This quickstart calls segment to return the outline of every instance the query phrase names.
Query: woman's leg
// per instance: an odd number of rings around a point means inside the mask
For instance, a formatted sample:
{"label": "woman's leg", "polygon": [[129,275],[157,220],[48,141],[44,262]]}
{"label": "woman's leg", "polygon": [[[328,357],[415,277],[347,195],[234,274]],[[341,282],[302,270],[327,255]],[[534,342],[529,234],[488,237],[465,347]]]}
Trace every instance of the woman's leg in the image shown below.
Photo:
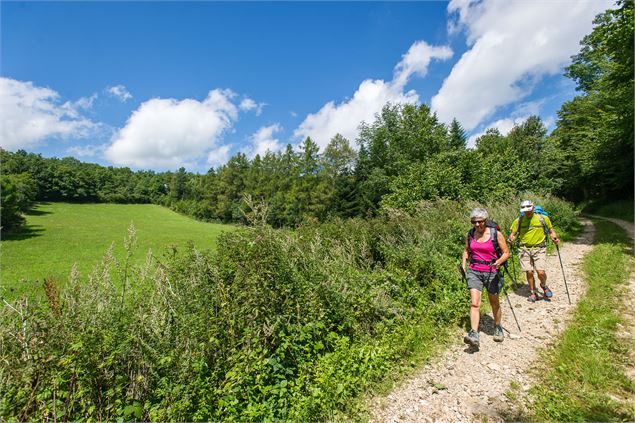
{"label": "woman's leg", "polygon": [[480,319],[480,314],[481,298],[482,292],[476,289],[470,289],[471,304],[470,309],[470,318],[471,326],[472,330],[478,332],[478,330]]}
{"label": "woman's leg", "polygon": [[502,317],[502,311],[500,305],[499,295],[497,294],[489,294],[488,292],[488,296],[492,311],[495,323],[497,326],[501,325]]}

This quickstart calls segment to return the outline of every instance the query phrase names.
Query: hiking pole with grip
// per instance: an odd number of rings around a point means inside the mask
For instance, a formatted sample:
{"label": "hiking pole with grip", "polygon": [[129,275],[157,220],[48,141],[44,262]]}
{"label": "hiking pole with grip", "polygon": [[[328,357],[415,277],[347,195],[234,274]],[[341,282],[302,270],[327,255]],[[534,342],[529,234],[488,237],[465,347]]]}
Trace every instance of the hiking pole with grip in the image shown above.
{"label": "hiking pole with grip", "polygon": [[466,286],[470,287],[467,284],[467,279],[465,271],[462,265],[460,263],[458,266],[458,269],[462,277],[462,279],[466,284]]}
{"label": "hiking pole with grip", "polygon": [[[503,281],[503,289],[509,305],[518,328],[520,333],[522,331],[516,316],[510,299],[508,293],[507,289]],[[516,283],[515,279],[512,277],[507,267],[506,261],[503,265],[504,270],[505,270],[512,280],[513,283]]]}
{"label": "hiking pole with grip", "polygon": [[[512,258],[511,263],[512,261],[512,270],[515,276],[517,274],[516,270],[516,266],[515,262],[518,257],[518,249],[517,249],[515,244],[511,244],[511,248]],[[518,284],[514,278],[512,278],[512,280],[514,288],[518,288]],[[507,272],[509,275],[509,272],[506,267]],[[506,265],[507,262],[505,262],[505,266]]]}
{"label": "hiking pole with grip", "polygon": [[566,290],[567,295],[569,303],[571,306],[571,301],[568,288],[568,284],[567,283],[563,265],[559,248],[559,246],[558,244],[554,242],[554,244],[556,247],[560,263]]}

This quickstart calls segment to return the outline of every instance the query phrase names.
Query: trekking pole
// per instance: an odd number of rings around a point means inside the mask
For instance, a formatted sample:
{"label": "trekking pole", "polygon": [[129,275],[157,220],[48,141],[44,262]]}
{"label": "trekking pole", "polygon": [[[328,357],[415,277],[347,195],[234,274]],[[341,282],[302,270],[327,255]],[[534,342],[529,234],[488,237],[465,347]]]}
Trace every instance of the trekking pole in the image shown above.
{"label": "trekking pole", "polygon": [[[515,260],[516,260],[518,256],[517,255],[518,252],[514,243],[511,244],[512,260],[512,270],[515,276],[517,274],[516,269]],[[516,280],[512,278],[512,281],[515,289],[518,287]],[[509,270],[508,273],[509,275]]]}
{"label": "trekking pole", "polygon": [[508,294],[507,288],[503,285],[503,289],[505,293],[505,295],[508,301],[508,303],[512,312],[512,314],[518,327],[520,333],[522,331],[516,316]]}
{"label": "trekking pole", "polygon": [[467,280],[465,271],[462,265],[460,263],[458,266],[458,269],[462,277],[462,279],[466,284],[467,287]]}
{"label": "trekking pole", "polygon": [[561,266],[561,268],[565,285],[566,290],[569,303],[571,306],[571,302],[568,287],[565,275],[564,269],[558,244],[554,242],[558,255]]}
{"label": "trekking pole", "polygon": [[508,275],[511,279],[513,284],[515,287],[519,285],[518,284],[516,280],[509,271],[507,265],[507,263],[504,263],[503,266],[504,270],[506,271]]}
{"label": "trekking pole", "polygon": [[[506,286],[505,286],[503,282],[503,289],[509,305],[516,323],[520,332],[522,331],[520,326],[510,299],[508,293]],[[507,262],[503,263],[503,268],[511,278],[513,283],[515,283],[515,280],[511,275],[507,267]]]}

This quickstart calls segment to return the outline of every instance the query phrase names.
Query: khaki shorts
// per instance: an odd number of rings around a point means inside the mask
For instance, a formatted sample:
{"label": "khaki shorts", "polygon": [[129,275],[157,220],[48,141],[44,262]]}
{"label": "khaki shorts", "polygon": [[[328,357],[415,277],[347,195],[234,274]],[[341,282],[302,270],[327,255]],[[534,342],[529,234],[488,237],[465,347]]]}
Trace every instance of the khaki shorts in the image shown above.
{"label": "khaki shorts", "polygon": [[541,270],[545,270],[546,266],[546,247],[522,247],[521,245],[520,249],[519,258],[521,270],[526,272],[535,270],[537,271]]}

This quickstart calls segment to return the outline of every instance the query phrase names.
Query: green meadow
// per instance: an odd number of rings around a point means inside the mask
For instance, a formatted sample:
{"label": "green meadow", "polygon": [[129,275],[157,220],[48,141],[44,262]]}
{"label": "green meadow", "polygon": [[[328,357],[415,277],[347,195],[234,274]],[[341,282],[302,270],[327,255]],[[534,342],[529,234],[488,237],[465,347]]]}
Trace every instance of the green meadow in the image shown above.
{"label": "green meadow", "polygon": [[206,223],[194,220],[157,205],[141,204],[89,204],[43,203],[36,206],[27,216],[27,224],[19,231],[1,236],[0,293],[8,300],[24,295],[39,297],[43,292],[42,285],[44,278],[53,278],[62,283],[67,281],[72,267],[76,262],[80,277],[86,277],[114,242],[113,254],[117,259],[126,257],[123,242],[132,223],[136,231],[137,243],[133,258],[135,262],[143,262],[149,249],[159,259],[168,249],[183,248],[191,241],[199,250],[213,249],[219,235],[224,231],[232,231],[234,227],[229,225]]}

